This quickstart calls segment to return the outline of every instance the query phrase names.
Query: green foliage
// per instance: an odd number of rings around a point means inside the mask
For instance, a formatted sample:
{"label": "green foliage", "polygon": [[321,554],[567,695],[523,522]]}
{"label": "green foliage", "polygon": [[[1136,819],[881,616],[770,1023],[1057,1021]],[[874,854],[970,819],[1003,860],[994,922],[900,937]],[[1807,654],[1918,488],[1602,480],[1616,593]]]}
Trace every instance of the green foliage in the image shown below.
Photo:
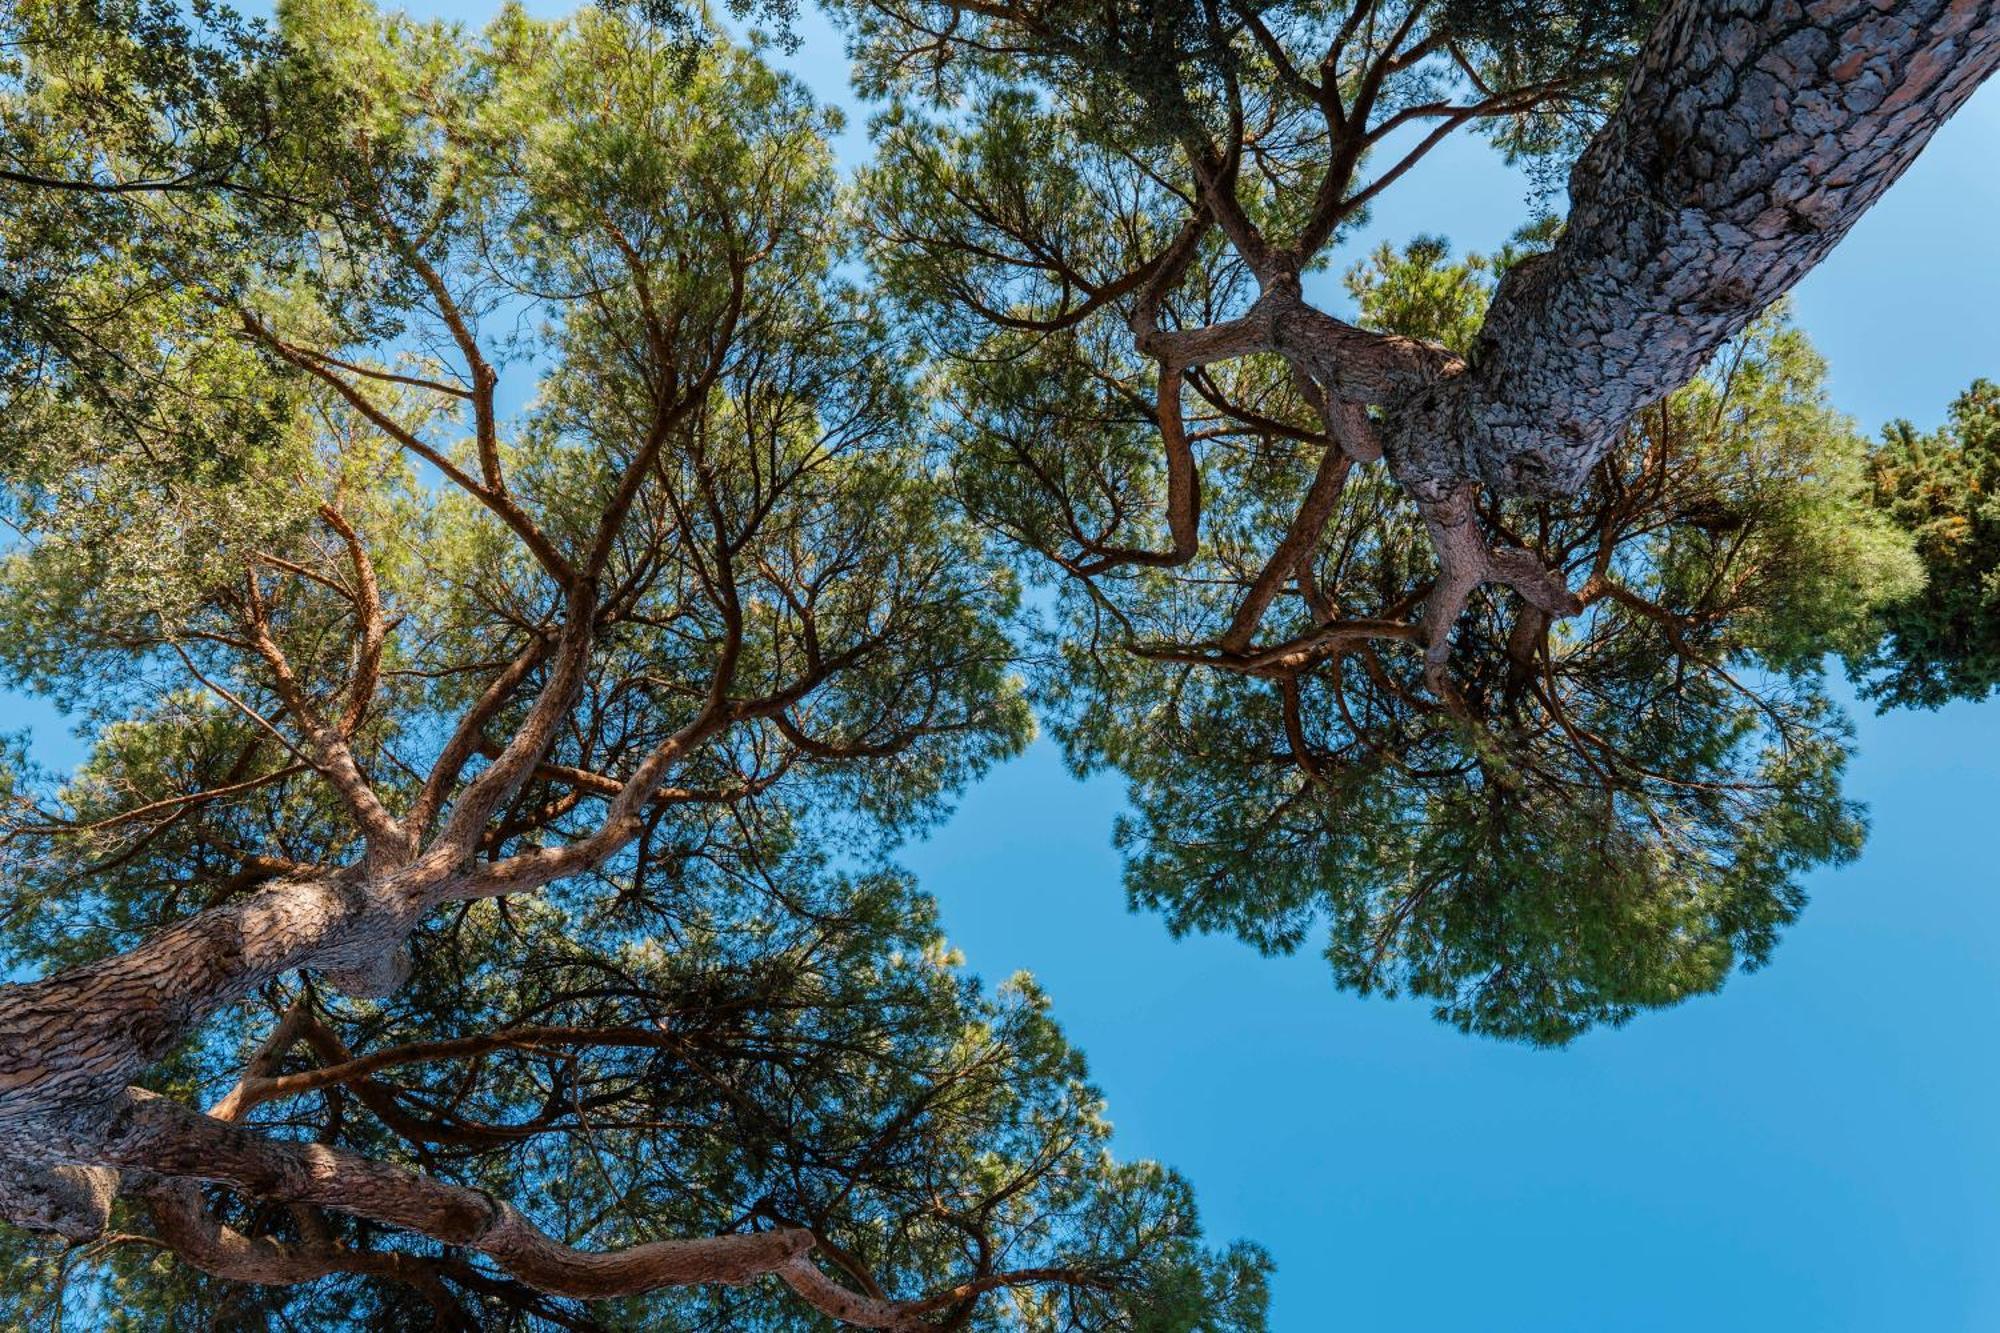
{"label": "green foliage", "polygon": [[[1653,26],[1660,0],[1597,0],[1592,4],[1567,0],[1447,0],[1442,23],[1463,46],[1477,52],[1477,74],[1484,86],[1500,88],[1575,81],[1565,100],[1494,120],[1482,128],[1512,162],[1525,166],[1545,194],[1562,186],[1561,167],[1582,151],[1595,127],[1587,108],[1611,106],[1623,89],[1625,63],[1616,55],[1635,52]],[[1609,61],[1593,59],[1603,53],[1615,56]]]}
{"label": "green foliage", "polygon": [[[1285,446],[1267,437],[1213,444],[1204,460],[1211,550],[1184,566],[1075,579],[1061,591],[1044,690],[1075,764],[1116,769],[1130,780],[1135,813],[1119,827],[1133,901],[1163,911],[1175,930],[1229,930],[1267,951],[1293,951],[1319,927],[1338,981],[1361,991],[1410,991],[1466,1030],[1548,1044],[1719,987],[1736,966],[1760,964],[1803,903],[1799,874],[1853,856],[1863,833],[1858,809],[1839,792],[1850,733],[1821,682],[1820,658],[1872,643],[1877,611],[1919,585],[1907,541],[1869,505],[1864,441],[1824,404],[1821,361],[1777,315],[1756,327],[1699,381],[1648,413],[1575,501],[1491,505],[1482,520],[1541,554],[1588,603],[1582,616],[1553,626],[1502,588],[1477,593],[1452,655],[1458,711],[1427,698],[1418,653],[1389,643],[1313,650],[1314,609],[1295,591],[1274,605],[1270,639],[1297,646],[1308,664],[1292,672],[1235,669],[1196,646],[1218,635],[1250,570],[1234,553],[1268,546],[1298,505],[1299,470],[1277,471]],[[1076,528],[1111,522],[1112,505],[1078,508],[1085,476],[1129,494],[1119,475],[1150,476],[1147,450],[1100,426],[1082,386],[1025,361],[1036,386],[1001,379],[973,392],[961,446],[961,485],[974,509],[1025,546],[1076,567]],[[1356,472],[1312,555],[1310,587],[1330,606],[1410,605],[1432,578],[1415,509],[1379,472]],[[1383,251],[1349,278],[1366,321],[1449,344],[1478,328],[1492,262],[1450,263],[1441,242],[1420,241],[1402,253]],[[1075,434],[1040,435],[1069,401]]]}
{"label": "green foliage", "polygon": [[1163,290],[1161,327],[1194,327],[1240,314],[1256,287],[1213,216],[1193,209],[1204,178],[1221,171],[1244,220],[1302,273],[1326,264],[1328,243],[1364,218],[1369,201],[1430,147],[1433,137],[1368,179],[1367,169],[1394,126],[1425,125],[1463,104],[1468,118],[1519,156],[1559,173],[1614,99],[1643,20],[1623,7],[1548,5],[1538,24],[1515,26],[1495,6],[1082,4],[995,5],[972,12],[939,3],[861,0],[836,7],[851,19],[859,88],[890,103],[876,123],[877,163],[864,179],[877,270],[939,348],[986,364],[1019,351],[984,339],[1026,332],[1070,332],[1088,321],[1122,333],[1148,276],[1185,223],[1203,229],[1187,273]]}
{"label": "green foliage", "polygon": [[1906,422],[1893,423],[1869,459],[1875,507],[1912,538],[1928,578],[1921,593],[1880,610],[1883,640],[1850,658],[1867,675],[1863,692],[1884,706],[1936,707],[1952,698],[1986,698],[2000,682],[2000,388],[1982,378],[1953,402],[1947,422],[1935,432],[1923,434]]}
{"label": "green foliage", "polygon": [[[870,3],[848,5],[863,84],[885,97],[879,166],[864,180],[877,269],[940,357],[930,382],[957,498],[978,522],[1017,545],[1029,575],[1057,581],[1038,684],[1074,765],[1123,772],[1136,809],[1119,829],[1133,900],[1162,909],[1176,929],[1229,929],[1267,950],[1293,950],[1320,926],[1343,984],[1423,993],[1446,1019],[1481,1032],[1549,1043],[1721,985],[1736,965],[1760,963],[1801,904],[1798,875],[1858,848],[1860,813],[1839,791],[1847,725],[1824,696],[1819,659],[1872,644],[1876,609],[1907,595],[1921,578],[1904,537],[1868,505],[1865,445],[1824,403],[1819,360],[1779,315],[1755,327],[1698,383],[1647,413],[1583,495],[1559,504],[1465,499],[1481,542],[1559,575],[1587,609],[1561,624],[1490,582],[1442,634],[1433,520],[1379,468],[1346,463],[1331,443],[1325,389],[1273,354],[1203,356],[1178,386],[1161,378],[1158,342],[1237,327],[1259,300],[1322,267],[1371,201],[1456,123],[1468,123],[1552,183],[1615,102],[1656,6],[1527,3],[1168,6],[1139,19],[1119,7]],[[1455,262],[1437,239],[1374,255],[1349,275],[1363,324],[1474,356],[1494,279],[1553,237],[1546,219],[1499,256]],[[1417,147],[1379,168],[1370,160],[1406,129]]]}
{"label": "green foliage", "polygon": [[167,0],[12,0],[0,20],[0,179],[13,188],[9,201],[24,197],[17,187],[63,190],[74,206],[98,190],[231,188],[246,183],[237,173],[274,134],[278,47],[262,27],[209,0],[183,6]]}
{"label": "green foliage", "polygon": [[1450,245],[1443,237],[1419,236],[1399,253],[1385,242],[1364,263],[1355,265],[1344,278],[1347,290],[1358,306],[1359,323],[1367,327],[1396,331],[1421,328],[1423,336],[1462,356],[1469,356],[1482,325],[1491,290],[1491,262],[1476,253],[1457,263],[1449,263]]}
{"label": "green foliage", "polygon": [[[712,9],[693,0],[597,0],[607,12],[632,15],[665,36],[679,59],[678,72],[684,75],[692,72],[709,46],[711,33],[709,19]],[[725,0],[721,7],[739,23],[752,22],[760,25],[752,30],[754,40],[774,40],[786,53],[796,51],[800,42],[796,27],[800,11],[799,0]]]}
{"label": "green foliage", "polygon": [[[359,1051],[529,1022],[622,1034],[624,1044],[524,1046],[465,1063],[413,1064],[356,1089],[339,1126],[340,1142],[517,1200],[572,1244],[600,1246],[769,1225],[808,1225],[891,1292],[921,1291],[959,1269],[972,1238],[982,1237],[997,1268],[1073,1267],[1089,1284],[969,1307],[968,1329],[1260,1329],[1268,1261],[1253,1247],[1205,1248],[1186,1181],[1160,1165],[1111,1158],[1103,1102],[1027,976],[984,990],[941,940],[930,901],[898,874],[838,877],[808,857],[779,860],[722,846],[717,842],[679,874],[660,878],[642,914],[608,880],[564,903],[483,904],[418,938],[418,972],[393,1001],[368,1006],[322,1001],[328,1021]],[[428,1322],[431,1312],[408,1291],[360,1278],[335,1278],[304,1289],[251,1292],[191,1276],[144,1249],[111,1249],[104,1269],[73,1263],[74,1302],[102,1300],[107,1286],[121,1291],[143,1327],[253,1327],[378,1328]],[[597,1304],[588,1313],[600,1329],[777,1330],[817,1326],[810,1310],[770,1283],[746,1289],[692,1288]],[[567,1302],[488,1294],[468,1283],[466,1304],[502,1326],[553,1327],[584,1312]],[[241,1037],[218,1033],[194,1061],[191,1096],[213,1098],[236,1077]],[[253,1119],[274,1134],[312,1134],[325,1114],[309,1100],[262,1107]],[[14,1288],[15,1309],[31,1320],[42,1293]],[[235,1226],[257,1226],[253,1208],[225,1205]],[[262,1223],[281,1239],[296,1235],[282,1216]],[[305,1051],[286,1068],[313,1067]]]}
{"label": "green foliage", "polygon": [[[250,1001],[259,1012],[300,1004],[315,1026],[282,1060],[287,1072],[444,1037],[535,1027],[572,1034],[409,1060],[251,1114],[272,1135],[334,1143],[507,1197],[577,1246],[808,1225],[837,1280],[904,1298],[1014,1268],[1060,1273],[943,1311],[967,1329],[1258,1329],[1268,1262],[1253,1246],[1208,1247],[1185,1182],[1164,1166],[1113,1160],[1102,1102],[1028,977],[984,989],[938,936],[933,907],[886,858],[1032,729],[1005,628],[1018,609],[1016,577],[956,507],[930,446],[921,370],[891,316],[850,280],[857,228],[825,142],[836,121],[790,80],[716,39],[601,9],[549,24],[510,7],[482,34],[382,15],[356,0],[286,0],[268,58],[285,69],[279,134],[232,159],[228,186],[104,194],[100,231],[58,225],[31,186],[0,220],[0,247],[36,275],[34,294],[0,311],[0,502],[19,535],[0,563],[0,671],[85,714],[91,754],[62,780],[6,764],[4,965],[39,971],[99,958],[280,876],[355,864],[355,817],[309,760],[306,717],[341,720],[356,766],[389,810],[410,811],[465,711],[498,690],[464,767],[477,774],[529,715],[566,602],[552,568],[602,558],[587,674],[539,769],[490,820],[477,854],[486,862],[590,838],[620,780],[720,697],[724,724],[697,738],[620,851],[532,897],[472,903],[418,929],[410,983],[382,1003],[339,1000],[312,981],[274,983]],[[54,1306],[95,1327],[402,1328],[455,1317],[485,1327],[584,1327],[584,1308],[508,1282],[478,1259],[341,1214],[272,1208],[215,1192],[218,1219],[264,1239],[416,1256],[441,1286],[349,1273],[294,1288],[247,1289],[200,1276],[147,1244],[113,1244],[73,1256],[62,1295],[46,1282],[54,1252],[9,1241],[0,1324],[46,1322]],[[747,1290],[690,1289],[596,1306],[588,1327],[800,1328],[817,1317],[769,1282]],[[209,1106],[235,1081],[263,1029],[226,1013],[147,1078],[186,1103]],[[25,55],[15,109],[88,144]],[[114,1229],[147,1231],[144,1212],[124,1203]],[[379,603],[379,659],[369,666],[369,601]]]}

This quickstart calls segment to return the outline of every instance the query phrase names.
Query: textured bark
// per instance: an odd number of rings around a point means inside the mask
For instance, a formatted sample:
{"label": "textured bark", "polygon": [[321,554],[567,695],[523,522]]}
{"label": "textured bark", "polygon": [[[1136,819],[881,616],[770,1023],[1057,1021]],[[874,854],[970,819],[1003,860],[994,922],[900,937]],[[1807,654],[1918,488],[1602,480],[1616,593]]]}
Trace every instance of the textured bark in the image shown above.
{"label": "textured bark", "polygon": [[327,1247],[300,1247],[248,1236],[219,1222],[204,1205],[194,1181],[174,1180],[154,1183],[142,1190],[159,1239],[173,1250],[178,1257],[203,1272],[229,1280],[267,1285],[289,1285],[311,1281],[337,1272],[362,1270],[367,1259],[402,1257],[343,1255]]}
{"label": "textured bark", "polygon": [[1622,104],[1571,172],[1571,211],[1556,249],[1518,264],[1503,281],[1469,363],[1434,345],[1358,329],[1305,303],[1293,274],[1270,274],[1257,304],[1241,318],[1184,332],[1137,330],[1139,347],[1175,369],[1266,351],[1279,352],[1341,400],[1383,407],[1382,442],[1399,481],[1448,488],[1470,480],[1508,493],[1571,494],[1640,409],[1691,380],[1709,357],[1814,268],[1918,155],[1931,136],[2000,64],[2000,0],[1927,0],[1893,5],[1866,0],[1673,0],[1644,47]]}
{"label": "textured bark", "polygon": [[1675,0],[1646,44],[1621,106],[1574,168],[1567,230],[1552,253],[1514,269],[1497,295],[1469,370],[1403,390],[1387,412],[1385,444],[1401,479],[1478,480],[1503,492],[1572,493],[1639,409],[1690,380],[1706,359],[1816,265],[1917,156],[1932,134],[2000,63],[2000,4],[1990,0],[1827,0],[1802,6],[1789,0]]}
{"label": "textured bark", "polygon": [[[1819,262],[2000,62],[2000,0],[1818,0],[1668,0],[1634,67],[1623,101],[1571,172],[1572,209],[1554,251],[1516,264],[1502,281],[1470,358],[1418,340],[1359,328],[1313,307],[1302,295],[1299,266],[1312,247],[1274,247],[1257,233],[1228,173],[1205,171],[1194,152],[1200,210],[1191,226],[1212,218],[1260,284],[1257,300],[1238,317],[1195,328],[1161,329],[1157,305],[1183,268],[1166,261],[1129,321],[1136,349],[1156,359],[1163,387],[1191,368],[1271,352],[1283,357],[1326,422],[1327,457],[1282,540],[1247,586],[1224,633],[1175,657],[1250,673],[1292,669],[1345,639],[1383,637],[1316,604],[1303,559],[1328,521],[1346,462],[1383,457],[1425,521],[1440,568],[1413,629],[1425,648],[1426,687],[1453,705],[1447,669],[1454,623],[1476,587],[1504,583],[1544,616],[1574,615],[1581,604],[1532,552],[1494,543],[1473,514],[1476,489],[1553,496],[1574,494],[1640,411],[1694,378],[1704,363]],[[1254,639],[1268,606],[1293,581],[1321,623],[1315,641],[1258,648]],[[1195,558],[1176,523],[1174,564]],[[1184,443],[1163,430],[1171,475]],[[1114,551],[1100,563],[1170,563]]]}
{"label": "textured bark", "polygon": [[171,1051],[202,1018],[241,998],[261,982],[301,966],[361,968],[400,945],[409,925],[409,914],[391,909],[355,877],[277,881],[237,903],[203,913],[157,934],[126,954],[66,971],[43,981],[0,989],[0,1153],[14,1149],[22,1121],[61,1116],[73,1123],[91,1107],[102,1107],[145,1069]]}
{"label": "textured bark", "polygon": [[921,1328],[923,1323],[915,1312],[843,1287],[822,1273],[805,1253],[788,1260],[778,1271],[778,1276],[811,1305],[834,1318],[855,1327],[892,1330]]}
{"label": "textured bark", "polygon": [[118,1183],[117,1172],[105,1167],[59,1166],[8,1156],[0,1156],[0,1216],[22,1227],[51,1232],[72,1240],[86,1240],[98,1236],[106,1227]]}

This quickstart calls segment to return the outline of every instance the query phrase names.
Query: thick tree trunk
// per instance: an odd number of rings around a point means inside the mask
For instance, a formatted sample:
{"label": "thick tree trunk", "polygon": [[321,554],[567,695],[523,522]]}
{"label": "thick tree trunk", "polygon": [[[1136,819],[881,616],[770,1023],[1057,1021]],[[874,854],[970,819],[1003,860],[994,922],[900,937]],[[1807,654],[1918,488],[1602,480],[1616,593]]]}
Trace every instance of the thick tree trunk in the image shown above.
{"label": "thick tree trunk", "polygon": [[1277,275],[1244,318],[1186,332],[1142,332],[1139,345],[1173,368],[1267,351],[1279,352],[1343,400],[1382,407],[1382,445],[1400,482],[1435,494],[1478,482],[1505,493],[1572,494],[1640,409],[1691,380],[1705,361],[1820,262],[2000,62],[2000,0],[1826,0],[1804,7],[1792,0],[1671,0],[1642,52],[1624,100],[1571,172],[1571,211],[1554,251],[1518,264],[1504,279],[1470,360],[1405,338],[1362,331],[1303,302],[1295,279]]}
{"label": "thick tree trunk", "polygon": [[1690,380],[1711,355],[1824,258],[2000,62],[2000,4],[1992,0],[1820,0],[1672,0],[1644,48],[1622,104],[1574,168],[1567,227],[1553,253],[1516,268],[1501,286],[1467,371],[1411,385],[1386,413],[1385,446],[1400,478],[1477,481],[1504,492],[1572,493],[1640,409]]}
{"label": "thick tree trunk", "polygon": [[118,1184],[117,1172],[106,1167],[51,1166],[45,1149],[29,1145],[33,1158],[0,1155],[0,1218],[28,1229],[51,1232],[72,1240],[89,1240],[100,1234],[106,1226]]}

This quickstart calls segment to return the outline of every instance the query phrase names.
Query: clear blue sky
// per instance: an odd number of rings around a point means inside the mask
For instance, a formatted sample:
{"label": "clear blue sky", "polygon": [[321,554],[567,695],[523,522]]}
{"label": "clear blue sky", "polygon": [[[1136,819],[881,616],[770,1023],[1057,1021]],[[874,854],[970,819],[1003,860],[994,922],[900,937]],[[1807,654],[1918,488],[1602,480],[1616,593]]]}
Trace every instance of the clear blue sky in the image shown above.
{"label": "clear blue sky", "polygon": [[[1812,904],[1764,972],[1735,978],[1723,993],[1545,1053],[1467,1038],[1436,1025],[1419,1005],[1339,994],[1316,952],[1270,961],[1229,939],[1170,940],[1156,916],[1126,912],[1109,828],[1122,800],[1116,779],[1076,784],[1044,742],[982,783],[946,827],[904,857],[940,899],[950,936],[989,980],[1025,967],[1039,976],[1108,1096],[1121,1153],[1167,1159],[1194,1180],[1211,1235],[1258,1239],[1277,1259],[1273,1326],[1282,1333],[1349,1328],[1499,1333],[2000,1329],[2000,1082],[1990,1051],[2000,1008],[2000,704],[1858,719],[1861,751],[1849,785],[1872,808],[1872,841],[1858,865],[1811,878]],[[1951,396],[1979,374],[2000,377],[2000,270],[1990,240],[2000,208],[2000,85],[1978,96],[1796,296],[1798,316],[1831,362],[1835,401],[1871,429],[1895,415],[1934,425]],[[1384,197],[1364,244],[1441,232],[1463,248],[1493,249],[1526,217],[1525,184],[1473,143],[1443,151]],[[839,46],[811,24],[807,46],[791,63],[823,97],[849,100]],[[74,752],[44,709],[0,695],[5,730],[32,721],[51,760]],[[412,8],[478,20],[493,7],[465,0]],[[859,117],[843,148],[850,161],[866,150]]]}

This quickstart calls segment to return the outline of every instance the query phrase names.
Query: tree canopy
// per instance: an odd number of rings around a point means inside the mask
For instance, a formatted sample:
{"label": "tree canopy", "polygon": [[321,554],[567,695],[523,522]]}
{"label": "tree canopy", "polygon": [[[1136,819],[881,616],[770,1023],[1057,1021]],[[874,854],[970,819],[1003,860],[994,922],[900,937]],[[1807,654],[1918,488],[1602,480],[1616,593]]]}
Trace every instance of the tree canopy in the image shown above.
{"label": "tree canopy", "polygon": [[[1060,666],[1046,678],[1061,737],[1078,767],[1113,766],[1131,779],[1134,813],[1120,829],[1133,900],[1164,911],[1175,930],[1229,928],[1265,950],[1292,951],[1324,924],[1327,955],[1341,984],[1428,996],[1440,1016],[1470,1030],[1546,1043],[1720,986],[1736,964],[1758,965],[1801,905],[1800,872],[1859,850],[1861,812],[1839,792],[1849,732],[1822,684],[1823,655],[1874,643],[1877,609],[1913,591],[1922,579],[1902,534],[1869,504],[1866,442],[1824,404],[1822,366],[1800,333],[1776,314],[1749,329],[1699,381],[1648,410],[1575,499],[1481,501],[1464,518],[1532,548],[1575,593],[1581,611],[1560,621],[1518,597],[1478,589],[1455,623],[1451,658],[1439,670],[1411,627],[1388,623],[1358,640],[1319,635],[1345,606],[1419,607],[1436,586],[1419,509],[1378,478],[1357,474],[1268,621],[1285,650],[1237,661],[1199,648],[1220,636],[1252,571],[1230,545],[1171,571],[1089,580],[1060,596]],[[1442,244],[1421,240],[1402,253],[1382,252],[1349,276],[1364,324],[1444,343],[1481,303],[1488,261],[1448,262]],[[1297,496],[1265,481],[1298,446],[1214,419],[1208,524],[1251,541],[1279,530]],[[966,454],[996,468],[1017,465],[981,439]]]}
{"label": "tree canopy", "polygon": [[[109,1162],[135,1233],[97,1242],[110,1274],[69,1298],[106,1327],[285,1320],[328,1326],[792,1327],[806,1309],[864,1325],[1244,1327],[1259,1319],[1262,1256],[1204,1248],[1185,1185],[1165,1168],[1110,1159],[1101,1103],[1028,978],[982,990],[941,940],[929,902],[881,857],[1029,730],[1004,628],[1016,587],[925,462],[908,355],[846,267],[852,242],[824,140],[831,116],[748,54],[715,44],[687,69],[673,35],[593,10],[556,24],[507,11],[479,38],[332,0],[281,10],[291,132],[233,167],[232,190],[104,192],[111,228],[54,232],[44,192],[8,209],[6,246],[44,262],[40,317],[5,365],[7,516],[20,534],[0,586],[8,674],[98,722],[91,756],[60,784],[17,770],[9,832],[6,958],[55,972],[8,1008],[0,1156],[10,1213],[83,1237],[104,1225],[93,1175]],[[15,1253],[14,1315],[32,1324],[63,1302],[56,1266]],[[33,44],[21,60],[22,119],[70,112]],[[81,138],[49,171],[126,172],[116,146]],[[118,987],[148,964],[169,978],[149,1000]],[[90,1103],[105,1078],[123,1086],[110,1127]],[[725,1286],[781,1269],[793,1295]],[[581,1306],[670,1284],[680,1298]]]}
{"label": "tree canopy", "polygon": [[[1698,994],[1769,958],[1809,869],[1857,854],[1864,816],[1840,788],[1851,737],[1826,675],[1841,660],[1885,706],[1983,695],[1993,684],[1995,391],[1975,384],[1941,431],[1870,441],[1826,402],[1823,365],[1780,302],[2000,59],[2000,6],[1834,3],[1806,22],[1694,0],[1081,4],[1066,0],[840,0],[877,154],[852,180],[832,167],[837,114],[672,0],[604,5],[549,23],[509,6],[482,32],[379,13],[363,0],[282,0],[271,28],[172,0],[13,0],[0,23],[0,412],[0,673],[84,719],[91,752],[72,774],[43,774],[17,743],[2,770],[0,958],[24,980],[0,989],[0,1218],[69,1243],[4,1232],[7,1319],[132,1327],[1257,1329],[1268,1260],[1204,1239],[1186,1183],[1166,1166],[1111,1157],[1103,1103],[1031,978],[970,978],[893,852],[1047,720],[1075,767],[1124,775],[1127,890],[1179,931],[1223,929],[1280,952],[1320,935],[1341,986],[1413,993],[1464,1030],[1547,1045]],[[1349,318],[1327,311],[1341,246],[1378,196],[1456,129],[1480,133],[1571,202],[1489,257],[1426,236],[1344,267]],[[744,0],[729,12],[784,25],[789,0]]]}
{"label": "tree canopy", "polygon": [[1870,674],[1863,690],[1883,705],[1935,707],[1952,698],[1984,699],[2000,681],[2000,506],[2000,388],[1982,378],[1951,404],[1948,420],[1940,429],[1925,435],[1903,420],[1892,424],[1869,462],[1874,502],[1911,537],[1927,577],[1921,594],[1898,601],[1882,613],[1884,635],[1861,664]]}
{"label": "tree canopy", "polygon": [[[1798,125],[1764,124],[1752,80],[1707,65],[1799,74],[1829,60],[1844,18],[1784,37],[1783,24],[1746,18],[1733,27],[1707,6],[857,4],[862,67],[888,106],[868,200],[876,261],[894,298],[917,312],[938,366],[955,486],[966,510],[1051,580],[1042,690],[1073,764],[1129,780],[1127,889],[1177,929],[1230,929],[1265,950],[1292,951],[1320,927],[1341,984],[1411,992],[1474,1032],[1558,1044],[1597,1024],[1718,988],[1737,964],[1757,965],[1802,904],[1799,874],[1853,856],[1862,838],[1861,812],[1839,792],[1847,725],[1821,685],[1821,659],[1863,662],[1922,582],[1904,509],[1871,501],[1885,474],[1853,426],[1831,411],[1822,365],[1781,314],[1763,313],[1783,274],[1832,242],[1852,206],[1802,176]],[[1347,274],[1352,319],[1323,309],[1332,256],[1372,201],[1458,126],[1486,135],[1543,179],[1570,178],[1571,213],[1534,225],[1505,255],[1452,262],[1442,242],[1379,253]],[[1876,673],[1896,680],[1915,629],[1896,629]],[[1848,34],[1884,63],[1899,55],[1864,21]],[[1992,57],[1924,71],[1941,89]]]}

